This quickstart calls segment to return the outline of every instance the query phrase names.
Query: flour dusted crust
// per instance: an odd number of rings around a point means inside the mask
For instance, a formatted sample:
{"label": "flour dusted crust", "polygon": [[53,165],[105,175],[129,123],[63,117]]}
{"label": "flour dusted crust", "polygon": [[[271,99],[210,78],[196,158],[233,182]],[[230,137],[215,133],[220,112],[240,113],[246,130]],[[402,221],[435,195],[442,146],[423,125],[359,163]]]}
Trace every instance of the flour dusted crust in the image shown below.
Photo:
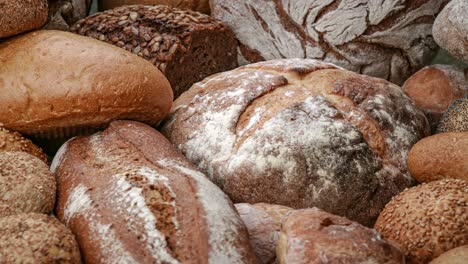
{"label": "flour dusted crust", "polygon": [[197,84],[175,101],[173,110],[163,127],[163,133],[194,163],[204,172],[236,202],[258,203],[265,202],[299,208],[316,206],[335,214],[341,215],[368,225],[372,223],[380,211],[392,196],[414,183],[406,168],[406,156],[411,146],[428,133],[428,123],[423,115],[403,93],[400,88],[384,80],[364,76],[338,68],[333,65],[313,60],[290,59],[257,63],[213,76]]}
{"label": "flour dusted crust", "polygon": [[232,28],[241,43],[241,55],[240,62],[252,62],[282,58],[311,58],[324,60],[363,74],[379,77],[400,84],[413,72],[429,62],[433,56],[437,46],[432,38],[432,24],[436,15],[447,1],[441,0],[320,0],[313,1],[303,0],[281,0],[269,1],[247,0],[211,0],[212,16],[222,20]]}
{"label": "flour dusted crust", "polygon": [[255,256],[249,245],[247,231],[229,199],[213,184],[181,155],[165,138],[152,128],[141,123],[126,121],[118,121],[110,124],[108,129],[92,136],[72,139],[65,144],[57,154],[50,169],[56,173],[58,184],[58,196],[57,215],[59,219],[69,226],[76,236],[86,262],[97,263],[203,263],[255,263]]}

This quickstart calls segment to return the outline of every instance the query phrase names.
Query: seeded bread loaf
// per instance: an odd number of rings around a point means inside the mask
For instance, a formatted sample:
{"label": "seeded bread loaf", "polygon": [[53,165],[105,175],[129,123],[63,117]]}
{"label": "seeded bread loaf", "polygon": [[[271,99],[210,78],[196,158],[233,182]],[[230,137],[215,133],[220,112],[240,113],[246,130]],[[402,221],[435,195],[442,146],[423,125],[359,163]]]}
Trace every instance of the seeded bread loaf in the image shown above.
{"label": "seeded bread loaf", "polygon": [[134,55],[108,44],[67,32],[48,30],[43,30],[30,33],[11,39],[0,44],[0,121],[5,128],[38,138],[64,138],[83,133],[88,133],[104,126],[114,119],[128,119],[140,121],[153,125],[157,124],[170,110],[172,103],[172,92],[169,83],[159,70],[150,63]]}
{"label": "seeded bread loaf", "polygon": [[143,5],[165,5],[182,9],[189,9],[195,11],[201,12],[209,15],[210,11],[209,0],[99,0],[98,2],[99,6],[99,10],[102,11],[125,5],[134,5],[138,4]]}
{"label": "seeded bread loaf", "polygon": [[332,213],[346,217],[370,226],[391,197],[414,183],[406,168],[406,156],[412,145],[429,133],[429,128],[425,117],[399,87],[384,80],[361,75],[315,60],[290,59],[264,62],[250,65],[209,77],[195,85],[175,101],[173,109],[163,127],[163,132],[173,144],[216,183],[236,202],[280,204],[294,208],[306,208],[315,206]]}
{"label": "seeded bread loaf", "polygon": [[80,252],[76,241],[72,233],[54,217],[41,214],[30,213],[32,214],[21,214],[0,218],[0,263],[50,263],[81,264]]}
{"label": "seeded bread loaf", "polygon": [[26,213],[34,212],[39,213],[50,213],[53,209],[55,204],[56,190],[56,184],[54,176],[50,173],[49,168],[45,163],[38,158],[25,152],[0,152],[0,218],[5,216],[23,212]]}
{"label": "seeded bread loaf", "polygon": [[187,10],[181,10],[164,6],[140,6],[136,5],[120,7],[100,13],[95,14],[79,22],[73,26],[72,31],[79,34],[101,40],[132,52],[156,65],[166,76],[172,87],[176,98],[193,84],[212,74],[236,68],[237,44],[232,31],[221,22],[203,14]]}
{"label": "seeded bread loaf", "polygon": [[254,254],[249,244],[247,231],[233,205],[223,193],[192,165],[160,134],[149,126],[140,123],[127,121],[117,121],[111,123],[106,131],[86,137],[78,137],[67,142],[59,151],[54,159],[51,170],[55,172],[58,183],[58,198],[56,210],[58,218],[69,226],[74,233],[80,245],[85,262],[90,263],[210,263],[256,263]]}
{"label": "seeded bread loaf", "polygon": [[28,31],[40,28],[47,22],[48,10],[47,0],[0,0],[0,39],[6,37],[16,35]]}
{"label": "seeded bread loaf", "polygon": [[0,127],[0,153],[2,152],[15,151],[19,151],[26,152],[37,157],[46,163],[48,163],[48,157],[44,153],[41,148],[40,148],[27,139],[22,136],[17,132],[12,132]]}
{"label": "seeded bread loaf", "polygon": [[277,250],[278,260],[278,264],[287,264],[291,263],[298,264],[323,263],[373,263],[400,264],[405,263],[404,256],[396,244],[381,238],[380,234],[373,229],[368,228],[342,217],[330,214],[315,208],[293,211],[283,223]]}
{"label": "seeded bread loaf", "polygon": [[282,58],[311,58],[326,61],[359,73],[386,79],[399,85],[415,71],[428,64],[435,54],[437,47],[432,37],[432,24],[436,15],[448,0],[358,0],[354,1],[324,0],[285,0],[269,1],[247,0],[211,0],[212,15],[226,23],[235,33],[240,43],[239,64]]}
{"label": "seeded bread loaf", "polygon": [[49,17],[47,25],[43,28],[48,29],[65,30],[69,30],[70,26],[77,22],[78,20],[86,17],[90,10],[92,0],[49,0]]}
{"label": "seeded bread loaf", "polygon": [[412,98],[420,109],[424,112],[430,123],[432,131],[435,131],[440,119],[444,113],[455,100],[468,94],[468,75],[465,75],[464,71],[454,66],[446,65],[432,65],[424,68],[414,74],[406,81],[402,87],[406,94]]}
{"label": "seeded bread loaf", "polygon": [[450,249],[458,247],[466,244],[468,240],[468,181],[453,179],[447,179],[422,184],[406,190],[393,198],[385,207],[378,219],[375,225],[375,229],[381,233],[387,239],[399,244],[405,254],[408,263],[427,263]]}
{"label": "seeded bread loaf", "polygon": [[468,132],[468,94],[465,97],[457,99],[448,109],[444,114],[441,119],[439,123],[436,131],[437,133],[458,132]]}

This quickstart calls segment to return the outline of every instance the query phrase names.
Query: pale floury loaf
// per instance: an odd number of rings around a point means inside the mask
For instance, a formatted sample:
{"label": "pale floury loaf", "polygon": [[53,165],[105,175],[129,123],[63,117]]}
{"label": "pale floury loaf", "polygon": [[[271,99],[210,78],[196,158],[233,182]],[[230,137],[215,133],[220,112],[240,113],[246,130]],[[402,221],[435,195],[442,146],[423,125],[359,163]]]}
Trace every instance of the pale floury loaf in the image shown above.
{"label": "pale floury loaf", "polygon": [[294,0],[261,1],[257,0],[211,0],[212,12],[213,16],[224,21],[232,28],[241,44],[239,60],[242,63],[281,58],[313,58],[331,62],[356,72],[386,79],[400,85],[413,72],[429,62],[437,47],[432,37],[432,24],[436,15],[447,1],[441,0],[321,0],[314,1]]}
{"label": "pale floury loaf", "polygon": [[328,211],[369,225],[391,197],[414,183],[406,168],[406,156],[411,146],[429,132],[427,120],[400,88],[384,80],[361,75],[338,68],[333,65],[313,60],[291,59],[264,62],[246,66],[210,77],[195,85],[174,102],[174,107],[162,130],[165,135],[194,163],[228,194],[236,202],[256,203],[261,202],[285,205],[296,208],[316,206]]}

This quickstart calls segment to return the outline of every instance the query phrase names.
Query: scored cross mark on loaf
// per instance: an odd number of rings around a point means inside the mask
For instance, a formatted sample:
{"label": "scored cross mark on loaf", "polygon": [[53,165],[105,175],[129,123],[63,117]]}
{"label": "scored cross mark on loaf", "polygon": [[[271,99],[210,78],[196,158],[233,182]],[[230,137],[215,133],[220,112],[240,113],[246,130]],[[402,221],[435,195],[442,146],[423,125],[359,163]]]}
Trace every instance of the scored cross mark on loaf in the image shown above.
{"label": "scored cross mark on loaf", "polygon": [[428,123],[424,116],[403,93],[400,88],[386,81],[365,76],[341,69],[333,65],[313,60],[289,59],[254,64],[209,77],[194,86],[175,101],[172,112],[163,127],[163,133],[195,164],[228,194],[233,201],[250,203],[265,202],[299,208],[316,206],[332,213],[344,216],[367,225],[372,224],[379,212],[391,197],[414,183],[406,168],[406,156],[411,146],[428,133]]}
{"label": "scored cross mark on loaf", "polygon": [[269,1],[247,0],[211,0],[212,16],[221,20],[231,27],[241,44],[239,60],[241,64],[263,60],[286,58],[312,58],[334,63],[350,70],[364,74],[382,78],[401,84],[413,72],[429,62],[435,53],[437,46],[432,38],[431,28],[436,15],[447,1],[443,0],[323,0],[308,1],[304,0],[275,0]]}

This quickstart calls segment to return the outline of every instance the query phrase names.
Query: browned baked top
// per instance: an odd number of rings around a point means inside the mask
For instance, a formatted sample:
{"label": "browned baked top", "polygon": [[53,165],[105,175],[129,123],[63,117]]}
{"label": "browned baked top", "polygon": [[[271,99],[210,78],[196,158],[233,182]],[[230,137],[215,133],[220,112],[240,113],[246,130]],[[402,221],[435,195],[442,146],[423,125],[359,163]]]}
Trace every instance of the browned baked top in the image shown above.
{"label": "browned baked top", "polygon": [[48,159],[47,155],[43,152],[41,148],[40,148],[34,144],[29,140],[25,138],[19,133],[10,131],[4,128],[0,127],[0,152],[13,151],[21,151],[26,152],[33,155],[37,157],[46,163],[48,163]]}
{"label": "browned baked top", "polygon": [[48,4],[47,0],[0,0],[0,39],[6,37],[16,35],[28,31],[39,28],[45,24],[47,20],[48,10]]}
{"label": "browned baked top", "polygon": [[414,183],[406,168],[406,156],[411,146],[428,133],[427,120],[400,88],[384,80],[369,77],[340,69],[333,65],[313,60],[289,59],[253,64],[207,78],[194,86],[175,101],[173,109],[163,128],[163,133],[194,163],[228,194],[236,202],[265,202],[285,205],[297,208],[315,206],[366,224],[371,223],[392,196]]}

